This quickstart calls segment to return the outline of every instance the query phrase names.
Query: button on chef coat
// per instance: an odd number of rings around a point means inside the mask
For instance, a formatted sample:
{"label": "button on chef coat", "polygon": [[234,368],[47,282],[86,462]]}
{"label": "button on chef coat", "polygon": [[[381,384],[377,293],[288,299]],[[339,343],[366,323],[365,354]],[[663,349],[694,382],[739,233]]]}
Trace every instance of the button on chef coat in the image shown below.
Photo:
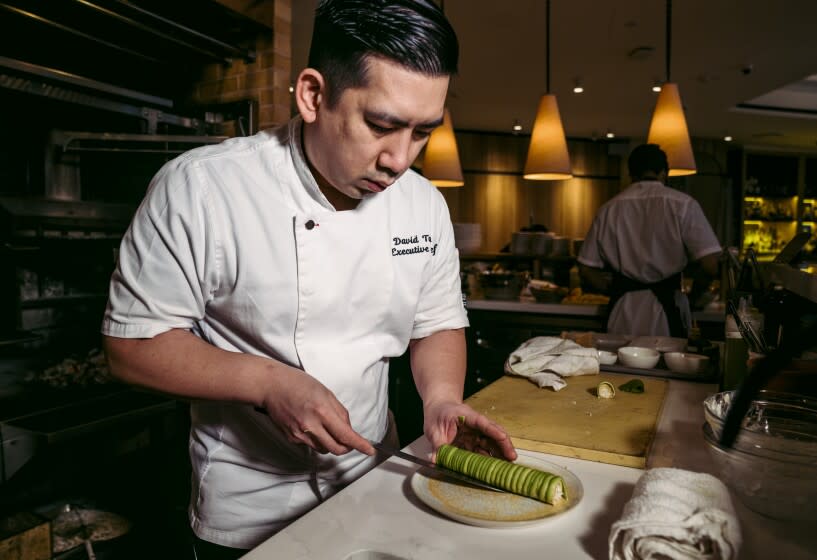
{"label": "button on chef coat", "polygon": [[[658,282],[682,271],[688,263],[721,250],[720,245],[698,202],[687,194],[665,186],[657,181],[643,181],[634,183],[601,207],[590,228],[577,258],[580,263],[595,268],[610,268],[636,281],[647,284]],[[630,334],[666,336],[670,334],[662,306],[649,290],[625,293],[612,311],[608,323],[608,332]]]}
{"label": "button on chef coat", "polygon": [[[102,330],[111,337],[149,338],[171,329],[187,329],[219,348],[274,358],[305,371],[329,388],[348,410],[353,427],[366,438],[381,439],[387,428],[388,358],[403,354],[410,339],[468,326],[460,289],[459,262],[447,207],[439,191],[410,169],[385,192],[365,197],[355,210],[336,212],[321,192],[308,169],[300,144],[302,122],[297,117],[287,127],[192,150],[165,165],[157,174],[122,243]],[[373,466],[372,460],[356,451],[340,457],[312,453],[304,446],[290,444],[268,417],[243,404],[197,401],[191,405],[191,456],[194,480],[190,514],[194,530],[201,538],[229,546],[251,548],[326,497]]]}

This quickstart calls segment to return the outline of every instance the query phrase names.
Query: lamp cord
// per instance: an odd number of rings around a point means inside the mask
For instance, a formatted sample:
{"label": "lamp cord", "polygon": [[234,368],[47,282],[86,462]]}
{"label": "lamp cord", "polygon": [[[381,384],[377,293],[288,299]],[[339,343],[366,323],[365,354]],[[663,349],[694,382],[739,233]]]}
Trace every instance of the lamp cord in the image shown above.
{"label": "lamp cord", "polygon": [[671,33],[672,27],[671,23],[672,17],[672,0],[666,0],[666,50],[665,54],[666,58],[666,82],[671,82],[671,76],[670,72],[671,66]]}
{"label": "lamp cord", "polygon": [[547,0],[546,5],[546,93],[550,93],[551,89],[550,88],[550,15],[551,1]]}

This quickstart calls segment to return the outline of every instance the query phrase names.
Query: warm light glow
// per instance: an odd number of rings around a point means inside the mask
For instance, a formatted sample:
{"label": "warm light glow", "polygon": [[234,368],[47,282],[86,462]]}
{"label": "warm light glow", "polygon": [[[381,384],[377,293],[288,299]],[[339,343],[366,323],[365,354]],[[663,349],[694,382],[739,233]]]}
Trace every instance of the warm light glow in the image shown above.
{"label": "warm light glow", "polygon": [[728,135],[724,137],[724,141],[729,142],[731,142],[733,138],[731,138],[733,137]]}
{"label": "warm light glow", "polygon": [[432,132],[425,150],[422,169],[422,173],[430,182],[438,187],[459,187],[464,185],[464,181],[452,121],[449,111],[446,107],[443,124]]}
{"label": "warm light glow", "polygon": [[584,92],[584,88],[581,86],[576,86],[573,88],[573,92],[576,93],[582,93]]}
{"label": "warm light glow", "polygon": [[678,176],[694,174],[697,170],[691,145],[687,126],[677,84],[669,83],[664,84],[658,97],[649,130],[647,142],[658,145],[666,152],[669,164],[669,176]]}
{"label": "warm light glow", "polygon": [[615,134],[613,132],[609,131],[606,133],[606,137],[609,139],[615,138]]}
{"label": "warm light glow", "polygon": [[656,93],[659,93],[661,90],[662,89],[660,85],[657,84],[652,86],[652,91]]}
{"label": "warm light glow", "polygon": [[531,180],[560,180],[572,178],[572,174],[566,140],[555,95],[551,94],[544,94],[540,100],[536,117],[532,130],[531,141],[524,170],[524,178]]}

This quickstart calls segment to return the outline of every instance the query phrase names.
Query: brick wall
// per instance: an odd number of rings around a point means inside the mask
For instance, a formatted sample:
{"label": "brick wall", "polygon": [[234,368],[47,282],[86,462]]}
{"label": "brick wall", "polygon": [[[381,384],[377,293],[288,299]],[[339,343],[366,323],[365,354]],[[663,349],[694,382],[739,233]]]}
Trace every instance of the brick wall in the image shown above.
{"label": "brick wall", "polygon": [[[256,60],[250,64],[238,59],[230,65],[212,64],[206,68],[193,93],[193,99],[196,103],[209,104],[252,99],[257,102],[259,128],[264,129],[284,123],[291,117],[291,100],[289,90],[291,64],[292,0],[217,0],[239,13],[244,14],[269,27],[271,31],[255,39]],[[225,134],[234,134],[232,130],[226,129]]]}

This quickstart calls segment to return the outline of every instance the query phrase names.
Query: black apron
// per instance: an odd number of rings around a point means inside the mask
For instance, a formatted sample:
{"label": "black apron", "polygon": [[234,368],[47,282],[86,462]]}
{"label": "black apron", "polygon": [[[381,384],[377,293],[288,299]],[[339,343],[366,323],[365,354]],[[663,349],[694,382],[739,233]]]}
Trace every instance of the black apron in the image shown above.
{"label": "black apron", "polygon": [[682,276],[680,272],[659,282],[648,284],[642,283],[625,276],[619,272],[613,271],[613,276],[610,293],[610,298],[604,323],[606,327],[610,315],[618,301],[625,293],[634,291],[651,290],[661,305],[667,319],[671,337],[687,338],[688,333],[682,322],[680,310],[675,302],[675,293],[680,287]]}

